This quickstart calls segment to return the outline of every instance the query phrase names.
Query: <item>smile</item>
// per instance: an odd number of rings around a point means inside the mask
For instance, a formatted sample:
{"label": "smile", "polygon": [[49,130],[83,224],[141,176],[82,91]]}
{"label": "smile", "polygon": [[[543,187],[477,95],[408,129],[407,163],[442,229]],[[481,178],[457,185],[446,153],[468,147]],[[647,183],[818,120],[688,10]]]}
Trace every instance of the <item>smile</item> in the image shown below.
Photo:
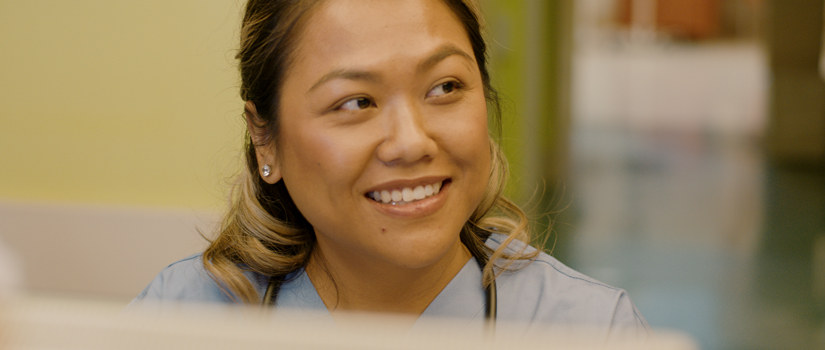
{"label": "smile", "polygon": [[440,181],[432,184],[421,185],[413,187],[406,187],[389,190],[373,191],[366,194],[367,197],[377,202],[395,205],[401,205],[421,200],[435,195],[439,193],[443,183]]}

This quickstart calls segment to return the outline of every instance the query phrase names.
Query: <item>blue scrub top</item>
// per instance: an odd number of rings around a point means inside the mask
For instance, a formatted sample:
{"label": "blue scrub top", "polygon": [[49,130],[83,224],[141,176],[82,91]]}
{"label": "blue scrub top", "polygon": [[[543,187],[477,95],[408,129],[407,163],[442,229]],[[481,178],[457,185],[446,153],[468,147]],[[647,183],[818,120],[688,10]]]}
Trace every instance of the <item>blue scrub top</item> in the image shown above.
{"label": "blue scrub top", "polygon": [[[537,258],[529,262],[516,262],[518,269],[501,273],[497,278],[497,320],[523,322],[531,324],[559,324],[569,326],[596,327],[610,332],[614,330],[646,332],[648,325],[624,290],[601,283],[570,268],[545,253],[541,253]],[[132,306],[149,302],[154,305],[183,302],[214,303],[234,303],[203,268],[201,255],[197,254],[173,263],[164,269],[133,301]],[[474,259],[470,259],[453,279],[430,304],[420,318],[443,317],[480,322],[484,321],[485,294],[481,284],[482,274]],[[281,287],[276,302],[277,308],[308,310],[327,310],[304,269],[291,273]],[[247,277],[262,296],[268,284],[268,277],[252,272],[245,272]],[[496,233],[486,242],[494,250],[505,237]],[[510,243],[515,247],[507,250],[519,250],[518,243]],[[528,252],[535,249],[527,246]]]}

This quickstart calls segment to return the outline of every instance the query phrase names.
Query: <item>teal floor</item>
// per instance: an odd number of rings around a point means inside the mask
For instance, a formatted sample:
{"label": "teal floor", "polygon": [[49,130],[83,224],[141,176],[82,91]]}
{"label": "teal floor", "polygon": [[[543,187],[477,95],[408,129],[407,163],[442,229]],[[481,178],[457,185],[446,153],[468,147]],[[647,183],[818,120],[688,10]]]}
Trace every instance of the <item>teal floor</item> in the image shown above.
{"label": "teal floor", "polygon": [[565,197],[570,207],[557,218],[555,255],[573,267],[598,279],[626,289],[652,327],[683,331],[693,336],[703,349],[825,349],[825,169],[775,164],[764,158],[758,138],[703,131],[644,131],[611,127],[607,128],[578,128],[573,135],[573,163]]}

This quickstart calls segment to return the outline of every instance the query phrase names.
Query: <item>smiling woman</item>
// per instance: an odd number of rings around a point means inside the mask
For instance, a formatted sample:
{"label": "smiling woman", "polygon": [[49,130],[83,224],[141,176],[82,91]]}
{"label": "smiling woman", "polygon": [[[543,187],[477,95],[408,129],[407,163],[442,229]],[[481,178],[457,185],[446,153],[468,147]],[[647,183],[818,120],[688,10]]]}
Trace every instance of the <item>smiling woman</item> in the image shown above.
{"label": "smiling woman", "polygon": [[[315,10],[294,54],[302,59],[294,61],[285,77],[281,95],[279,135],[271,143],[257,142],[258,164],[273,164],[278,171],[263,180],[272,185],[281,178],[296,206],[314,229],[317,247],[307,263],[307,273],[329,307],[421,312],[471,257],[457,235],[480,202],[489,180],[490,159],[486,105],[482,77],[474,60],[472,47],[460,24],[446,6],[437,2],[377,2],[368,6],[345,2],[329,2]],[[368,198],[374,192],[386,192],[389,203]],[[409,280],[425,280],[430,282],[407,286]],[[433,187],[433,195],[424,197],[426,186]],[[333,276],[338,288],[328,281]],[[350,294],[357,288],[358,298]],[[399,304],[392,299],[407,300]]]}
{"label": "smiling woman", "polygon": [[488,106],[493,106],[492,121],[498,124],[497,101],[486,68],[486,50],[474,6],[467,0],[398,0],[275,1],[251,0],[247,5],[241,33],[240,68],[247,126],[247,167],[233,193],[233,204],[218,235],[204,253],[170,265],[135,300],[263,303],[281,308],[391,312],[411,315],[498,319],[540,323],[578,324],[611,329],[645,329],[646,324],[624,292],[581,275],[547,255],[530,247],[531,236],[524,212],[501,195],[507,166],[488,128]]}

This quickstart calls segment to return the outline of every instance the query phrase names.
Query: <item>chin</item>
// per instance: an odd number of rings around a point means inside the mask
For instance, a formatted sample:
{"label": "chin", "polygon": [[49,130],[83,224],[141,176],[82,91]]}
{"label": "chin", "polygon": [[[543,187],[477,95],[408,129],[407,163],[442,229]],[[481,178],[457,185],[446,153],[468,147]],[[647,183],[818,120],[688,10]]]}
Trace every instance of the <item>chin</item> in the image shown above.
{"label": "chin", "polygon": [[422,269],[436,265],[452,259],[451,254],[454,254],[460,250],[460,240],[457,234],[455,236],[439,238],[423,237],[419,240],[413,239],[403,239],[396,242],[394,251],[387,253],[389,259],[393,264],[406,269]]}

